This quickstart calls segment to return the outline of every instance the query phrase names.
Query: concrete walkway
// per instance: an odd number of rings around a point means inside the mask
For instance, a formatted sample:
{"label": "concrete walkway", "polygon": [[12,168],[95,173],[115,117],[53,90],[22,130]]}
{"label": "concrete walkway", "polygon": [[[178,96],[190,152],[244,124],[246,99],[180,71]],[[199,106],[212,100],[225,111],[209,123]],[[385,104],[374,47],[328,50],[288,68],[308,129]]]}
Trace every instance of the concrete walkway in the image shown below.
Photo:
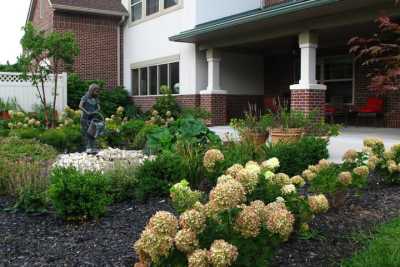
{"label": "concrete walkway", "polygon": [[[363,146],[363,140],[368,137],[376,137],[381,138],[384,142],[387,148],[389,148],[395,144],[400,144],[400,129],[369,128],[365,127],[345,127],[339,136],[331,138],[329,145],[330,160],[339,163],[344,153],[349,149],[354,149],[361,150]],[[239,140],[239,136],[235,130],[228,126],[219,126],[215,127],[211,127],[210,129],[220,136],[224,141],[229,140]]]}

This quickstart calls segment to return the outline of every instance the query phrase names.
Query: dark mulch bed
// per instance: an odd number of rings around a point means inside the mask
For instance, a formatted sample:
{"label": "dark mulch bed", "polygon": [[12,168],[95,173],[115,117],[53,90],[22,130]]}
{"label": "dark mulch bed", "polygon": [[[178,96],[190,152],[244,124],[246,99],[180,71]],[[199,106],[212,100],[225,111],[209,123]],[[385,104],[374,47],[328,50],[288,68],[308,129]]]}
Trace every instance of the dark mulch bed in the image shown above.
{"label": "dark mulch bed", "polygon": [[[0,266],[132,266],[135,260],[135,256],[132,247],[133,242],[138,239],[139,235],[150,216],[159,210],[172,210],[168,202],[154,199],[145,204],[141,204],[129,202],[112,206],[108,214],[98,222],[94,222],[78,225],[69,225],[56,218],[54,214],[31,216],[19,213],[15,214],[11,213],[0,212]],[[400,187],[387,187],[374,184],[370,186],[359,196],[355,193],[351,193],[348,197],[345,206],[338,210],[331,210],[326,214],[316,217],[312,223],[312,228],[319,232],[314,238],[306,240],[294,239],[283,245],[274,259],[273,266],[325,266],[336,265],[342,259],[352,255],[360,246],[350,237],[353,232],[361,230],[365,231],[377,224],[385,222],[400,215]],[[0,210],[11,203],[9,199],[0,199]]]}
{"label": "dark mulch bed", "polygon": [[[140,233],[150,217],[158,210],[172,210],[170,206],[165,200],[154,199],[145,204],[141,204],[129,202],[111,206],[106,216],[98,222],[91,222],[79,225],[66,224],[52,214],[29,216],[19,213],[10,213],[0,212],[0,266],[131,266],[135,261],[135,256],[132,247],[133,242],[139,238]],[[0,210],[11,204],[10,199],[0,199]]]}
{"label": "dark mulch bed", "polygon": [[307,240],[296,238],[283,245],[279,250],[272,265],[274,267],[282,266],[289,267],[318,267],[339,266],[342,259],[352,256],[356,250],[360,249],[360,244],[355,241],[352,237],[355,233],[368,231],[373,229],[378,224],[383,223],[400,216],[400,187],[390,187],[373,183],[368,189],[362,191],[360,196],[357,192],[350,193],[347,197],[344,207],[337,209],[332,209],[327,213],[316,217],[312,222],[310,226],[317,233],[313,238]]}

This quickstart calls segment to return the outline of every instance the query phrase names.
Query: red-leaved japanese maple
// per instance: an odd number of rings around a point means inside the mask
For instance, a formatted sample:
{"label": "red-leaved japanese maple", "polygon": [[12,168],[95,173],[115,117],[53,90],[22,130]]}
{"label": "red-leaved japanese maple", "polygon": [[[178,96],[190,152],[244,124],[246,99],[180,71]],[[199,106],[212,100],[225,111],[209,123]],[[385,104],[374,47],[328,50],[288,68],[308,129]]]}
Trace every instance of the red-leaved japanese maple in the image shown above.
{"label": "red-leaved japanese maple", "polygon": [[369,38],[354,37],[349,41],[350,49],[350,53],[354,55],[356,59],[361,61],[363,66],[369,66],[371,70],[368,76],[370,79],[370,83],[369,88],[379,94],[384,94],[392,91],[396,91],[400,89],[400,24],[394,21],[390,18],[386,16],[382,16],[377,19],[379,30],[380,31]]}

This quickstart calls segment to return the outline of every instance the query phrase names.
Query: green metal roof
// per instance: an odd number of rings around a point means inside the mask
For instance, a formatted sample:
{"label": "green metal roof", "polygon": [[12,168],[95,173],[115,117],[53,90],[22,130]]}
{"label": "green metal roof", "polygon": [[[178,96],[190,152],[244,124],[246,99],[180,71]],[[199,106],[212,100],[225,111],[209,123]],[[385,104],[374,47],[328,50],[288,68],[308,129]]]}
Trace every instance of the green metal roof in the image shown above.
{"label": "green metal roof", "polygon": [[252,10],[212,21],[198,25],[193,29],[182,32],[177,35],[169,37],[170,41],[185,42],[185,39],[192,38],[204,34],[213,32],[219,30],[227,29],[231,27],[244,24],[258,21],[282,15],[284,15],[304,10],[309,8],[313,8],[322,6],[338,2],[343,0],[297,0],[277,5],[271,7]]}

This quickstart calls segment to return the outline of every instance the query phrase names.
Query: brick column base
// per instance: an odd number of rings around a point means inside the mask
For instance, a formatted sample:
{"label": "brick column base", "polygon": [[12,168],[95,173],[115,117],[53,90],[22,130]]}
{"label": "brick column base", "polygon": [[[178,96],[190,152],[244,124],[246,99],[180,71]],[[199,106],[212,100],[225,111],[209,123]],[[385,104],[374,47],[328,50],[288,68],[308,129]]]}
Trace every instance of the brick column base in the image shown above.
{"label": "brick column base", "polygon": [[214,126],[222,125],[226,125],[227,123],[227,96],[223,94],[202,94],[200,97],[200,107],[206,110],[212,114],[211,118],[207,121],[207,124]]}
{"label": "brick column base", "polygon": [[326,90],[314,89],[295,89],[291,91],[291,109],[296,111],[300,111],[307,114],[313,111],[317,112],[317,118],[325,118],[325,94]]}

